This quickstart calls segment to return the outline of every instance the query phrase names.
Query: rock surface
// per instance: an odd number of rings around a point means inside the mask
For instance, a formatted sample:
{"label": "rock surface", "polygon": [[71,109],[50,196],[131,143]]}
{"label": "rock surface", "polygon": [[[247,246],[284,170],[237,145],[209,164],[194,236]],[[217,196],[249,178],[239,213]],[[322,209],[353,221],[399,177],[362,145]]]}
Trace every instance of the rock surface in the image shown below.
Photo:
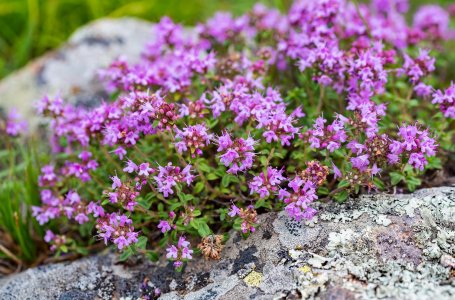
{"label": "rock surface", "polygon": [[260,216],[262,226],[246,241],[237,233],[233,232],[223,251],[222,259],[216,262],[197,259],[188,264],[183,273],[175,273],[171,265],[145,262],[140,258],[135,262],[125,266],[117,263],[114,254],[101,255],[77,261],[36,268],[0,281],[0,299],[117,299],[121,298],[136,299],[158,288],[162,291],[161,299],[296,299],[305,298],[328,299],[455,299],[455,187],[422,190],[410,195],[373,195],[352,199],[341,205],[333,203],[321,205],[318,217],[311,222],[305,223],[292,221],[283,213],[271,213]]}
{"label": "rock surface", "polygon": [[54,95],[58,93],[66,100],[73,103],[79,103],[83,105],[107,98],[98,80],[97,71],[108,65],[116,58],[123,54],[131,62],[137,61],[146,42],[152,38],[152,27],[151,23],[135,18],[124,18],[120,19],[102,19],[91,23],[77,30],[61,48],[35,60],[22,69],[14,73],[0,82],[0,107],[8,111],[12,108],[16,108],[27,120],[37,121],[33,106],[34,102],[47,94]]}

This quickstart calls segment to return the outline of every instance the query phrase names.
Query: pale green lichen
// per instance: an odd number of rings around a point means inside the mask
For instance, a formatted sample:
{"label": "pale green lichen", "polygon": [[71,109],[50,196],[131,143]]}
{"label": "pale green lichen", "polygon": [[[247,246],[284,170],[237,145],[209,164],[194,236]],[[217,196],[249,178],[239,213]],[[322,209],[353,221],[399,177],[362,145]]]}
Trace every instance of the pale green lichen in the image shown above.
{"label": "pale green lichen", "polygon": [[258,287],[261,283],[263,280],[263,276],[261,273],[254,271],[252,271],[243,279],[246,284],[253,287]]}

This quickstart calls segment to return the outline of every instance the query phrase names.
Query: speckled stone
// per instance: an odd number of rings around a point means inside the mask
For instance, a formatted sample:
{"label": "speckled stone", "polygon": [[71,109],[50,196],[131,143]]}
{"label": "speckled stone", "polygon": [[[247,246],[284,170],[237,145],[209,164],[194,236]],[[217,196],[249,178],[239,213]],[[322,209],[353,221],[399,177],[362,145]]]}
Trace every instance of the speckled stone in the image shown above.
{"label": "speckled stone", "polygon": [[137,62],[146,42],[153,40],[152,29],[152,23],[133,18],[121,18],[119,19],[104,19],[98,20],[78,29],[63,46],[31,62],[23,68],[4,79],[0,83],[0,108],[7,110],[15,108],[28,120],[34,125],[38,122],[34,109],[34,103],[46,94],[53,95],[59,94],[68,102],[86,106],[94,105],[108,98],[98,79],[98,70],[107,66],[115,59],[121,55],[131,62]]}
{"label": "speckled stone", "polygon": [[[454,259],[455,255],[455,186],[422,190],[410,195],[368,195],[349,200],[341,205],[334,203],[320,204],[318,217],[310,222],[294,222],[283,213],[268,213],[260,216],[261,227],[250,238],[243,240],[238,233],[232,231],[220,261],[212,262],[197,258],[188,264],[182,273],[176,273],[171,265],[165,262],[151,263],[139,258],[134,264],[124,265],[117,263],[115,254],[100,255],[73,262],[36,268],[0,281],[0,299],[137,299],[143,295],[145,290],[162,289],[161,299],[361,299],[455,299]],[[147,289],[141,289],[146,282]]]}

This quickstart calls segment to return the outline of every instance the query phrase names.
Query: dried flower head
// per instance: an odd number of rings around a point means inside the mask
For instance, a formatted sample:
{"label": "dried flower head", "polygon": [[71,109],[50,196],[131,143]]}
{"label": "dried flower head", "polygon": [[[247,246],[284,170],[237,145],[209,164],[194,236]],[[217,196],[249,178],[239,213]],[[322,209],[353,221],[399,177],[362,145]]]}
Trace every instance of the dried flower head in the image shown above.
{"label": "dried flower head", "polygon": [[198,247],[205,258],[208,259],[219,260],[221,257],[221,252],[223,248],[223,244],[222,243],[223,239],[223,235],[210,235],[208,236],[203,238],[201,242],[198,246]]}

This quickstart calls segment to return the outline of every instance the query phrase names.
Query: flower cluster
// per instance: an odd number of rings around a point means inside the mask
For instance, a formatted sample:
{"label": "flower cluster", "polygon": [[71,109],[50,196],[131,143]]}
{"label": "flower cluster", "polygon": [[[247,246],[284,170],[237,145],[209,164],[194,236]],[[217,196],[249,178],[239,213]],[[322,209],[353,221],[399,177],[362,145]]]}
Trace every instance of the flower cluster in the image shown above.
{"label": "flower cluster", "polygon": [[96,227],[99,233],[99,237],[103,240],[106,245],[108,241],[110,241],[117,245],[118,249],[121,250],[129,245],[137,242],[139,233],[134,231],[134,227],[132,225],[132,220],[125,215],[120,215],[115,213],[111,213],[98,217]]}
{"label": "flower cluster", "polygon": [[225,131],[218,139],[218,147],[217,151],[222,154],[220,154],[220,160],[223,165],[230,168],[226,171],[233,174],[237,174],[239,172],[245,171],[251,168],[253,164],[255,154],[254,152],[254,146],[255,142],[250,136],[246,139],[242,138],[237,138],[233,140],[230,134]]}
{"label": "flower cluster", "polygon": [[192,259],[193,250],[190,249],[190,243],[186,240],[184,236],[181,236],[178,240],[178,241],[177,245],[172,245],[166,249],[167,253],[166,257],[169,259],[174,261],[173,265],[177,268],[181,267],[183,263],[183,261],[187,260]]}
{"label": "flower cluster", "polygon": [[435,104],[439,104],[440,109],[446,118],[450,118],[455,119],[455,84],[451,83],[450,87],[445,90],[444,92],[440,90],[437,90],[433,95],[432,103]]}
{"label": "flower cluster", "polygon": [[45,189],[41,191],[41,200],[43,204],[41,207],[32,206],[33,214],[41,225],[42,225],[57,217],[64,216],[69,219],[73,219],[80,224],[82,224],[89,221],[87,208],[81,200],[79,194],[73,191],[68,192],[65,197],[59,197],[55,195],[51,190]]}
{"label": "flower cluster", "polygon": [[345,142],[347,137],[344,128],[344,123],[346,122],[346,118],[345,118],[340,115],[338,115],[331,125],[325,126],[327,120],[321,117],[318,117],[315,122],[312,130],[308,131],[309,135],[310,135],[309,140],[311,148],[319,149],[321,148],[326,149],[332,152],[341,147],[341,143]]}
{"label": "flower cluster", "polygon": [[228,214],[231,218],[238,216],[241,223],[240,227],[241,231],[245,234],[250,233],[254,233],[256,229],[255,226],[257,226],[257,212],[254,208],[254,207],[250,205],[245,208],[240,208],[238,207],[234,204],[232,204],[230,210]]}
{"label": "flower cluster", "polygon": [[402,155],[408,160],[407,163],[417,169],[423,171],[427,161],[426,156],[434,156],[436,153],[437,145],[434,139],[430,137],[430,133],[426,130],[421,129],[418,125],[404,125],[399,128],[399,140],[394,140],[390,145],[390,153],[388,156],[390,163],[397,163],[400,159],[400,155]]}
{"label": "flower cluster", "polygon": [[250,181],[249,186],[252,195],[254,192],[259,194],[260,198],[264,198],[268,197],[277,193],[281,182],[285,180],[285,178],[283,175],[283,169],[279,170],[272,167],[268,167],[266,171],[263,172],[256,176]]}
{"label": "flower cluster", "polygon": [[180,141],[175,143],[176,148],[179,153],[189,151],[193,158],[197,155],[202,155],[202,150],[205,146],[209,145],[211,138],[212,140],[213,135],[208,133],[208,130],[205,125],[201,124],[196,125],[187,127],[182,130],[176,129],[176,133],[175,138]]}
{"label": "flower cluster", "polygon": [[173,166],[171,161],[166,167],[159,166],[158,173],[154,178],[158,186],[158,191],[164,195],[164,197],[168,197],[171,194],[175,194],[173,189],[177,184],[181,183],[185,183],[189,186],[194,179],[194,175],[190,173],[191,169],[191,165],[188,165],[183,169],[177,166]]}
{"label": "flower cluster", "polygon": [[2,128],[3,126],[2,122],[0,122],[0,132],[4,130],[6,134],[12,137],[16,137],[27,132],[28,126],[27,122],[21,119],[21,115],[15,110],[11,110],[6,119],[6,124],[4,124],[4,128]]}

